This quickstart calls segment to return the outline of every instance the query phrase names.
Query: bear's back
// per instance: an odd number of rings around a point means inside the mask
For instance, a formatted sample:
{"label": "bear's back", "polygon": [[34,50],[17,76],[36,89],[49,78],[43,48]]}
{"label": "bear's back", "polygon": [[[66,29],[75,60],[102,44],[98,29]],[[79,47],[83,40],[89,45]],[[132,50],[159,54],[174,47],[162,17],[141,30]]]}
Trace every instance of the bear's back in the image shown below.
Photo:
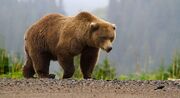
{"label": "bear's back", "polygon": [[38,34],[42,33],[46,33],[50,31],[53,32],[52,30],[56,30],[54,29],[59,27],[56,26],[60,26],[59,21],[64,21],[62,20],[66,19],[66,16],[65,16],[61,14],[52,13],[54,14],[49,14],[43,17],[32,25],[31,26],[26,33],[24,37],[25,39],[25,40],[30,37],[33,36],[38,36]]}

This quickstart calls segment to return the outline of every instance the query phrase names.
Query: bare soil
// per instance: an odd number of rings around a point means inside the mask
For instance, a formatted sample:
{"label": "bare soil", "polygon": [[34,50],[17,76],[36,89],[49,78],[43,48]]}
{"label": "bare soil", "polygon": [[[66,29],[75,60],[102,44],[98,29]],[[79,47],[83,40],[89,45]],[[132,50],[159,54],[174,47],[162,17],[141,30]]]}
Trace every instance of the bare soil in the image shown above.
{"label": "bare soil", "polygon": [[23,79],[19,80],[15,79],[0,79],[0,98],[180,98],[180,81],[143,81],[137,80],[125,81],[113,80],[109,81],[101,80],[80,80],[66,79],[62,80],[54,79]]}

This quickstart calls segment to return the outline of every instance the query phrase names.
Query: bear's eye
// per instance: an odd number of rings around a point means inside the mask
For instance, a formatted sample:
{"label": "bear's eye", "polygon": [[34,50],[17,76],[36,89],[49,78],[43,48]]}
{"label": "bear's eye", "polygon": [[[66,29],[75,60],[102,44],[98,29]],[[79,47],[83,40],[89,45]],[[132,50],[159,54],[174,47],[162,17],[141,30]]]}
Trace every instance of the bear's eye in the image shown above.
{"label": "bear's eye", "polygon": [[110,37],[110,38],[111,43],[114,39],[114,37]]}
{"label": "bear's eye", "polygon": [[105,40],[109,38],[107,37],[101,36],[103,37],[100,37],[101,40]]}

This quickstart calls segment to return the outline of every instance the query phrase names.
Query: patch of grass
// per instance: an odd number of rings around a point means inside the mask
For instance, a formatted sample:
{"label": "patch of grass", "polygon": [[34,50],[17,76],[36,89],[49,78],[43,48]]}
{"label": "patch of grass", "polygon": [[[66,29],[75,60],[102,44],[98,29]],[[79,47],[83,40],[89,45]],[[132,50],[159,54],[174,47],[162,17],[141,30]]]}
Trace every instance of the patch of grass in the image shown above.
{"label": "patch of grass", "polygon": [[96,79],[111,80],[115,79],[116,77],[116,72],[115,68],[111,66],[107,58],[105,58],[102,64],[97,64],[93,73],[93,77]]}
{"label": "patch of grass", "polygon": [[145,73],[145,72],[138,74],[121,75],[120,75],[118,79],[121,80],[161,80],[176,79],[180,79],[180,53],[176,53],[176,55],[174,55],[172,62],[168,67],[169,68],[166,68],[161,65],[158,69],[153,71],[149,73]]}
{"label": "patch of grass", "polygon": [[21,69],[22,69],[23,61],[23,60],[20,56],[16,55],[10,56],[7,52],[6,50],[2,49],[0,49],[0,78],[21,78],[23,77]]}
{"label": "patch of grass", "polygon": [[179,79],[180,79],[180,52],[176,52],[176,53],[173,57],[173,59],[172,62],[173,60],[172,65],[171,63],[167,71],[169,76],[168,78]]}
{"label": "patch of grass", "polygon": [[16,72],[5,74],[0,75],[0,78],[9,78],[22,79],[23,77],[22,73],[23,72],[20,71]]}
{"label": "patch of grass", "polygon": [[9,64],[9,57],[7,53],[4,49],[0,49],[0,74],[6,74],[10,71]]}

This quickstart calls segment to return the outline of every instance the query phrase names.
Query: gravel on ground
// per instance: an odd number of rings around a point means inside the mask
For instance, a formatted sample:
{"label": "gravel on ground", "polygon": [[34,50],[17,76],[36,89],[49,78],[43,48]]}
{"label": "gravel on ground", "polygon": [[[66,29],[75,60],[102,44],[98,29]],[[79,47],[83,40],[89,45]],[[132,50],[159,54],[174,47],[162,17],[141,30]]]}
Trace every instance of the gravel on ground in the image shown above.
{"label": "gravel on ground", "polygon": [[85,80],[81,80],[65,79],[61,80],[55,79],[7,79],[3,78],[5,79],[0,79],[0,98],[180,98],[180,81],[173,81],[147,80],[143,81],[139,80],[129,80],[125,81],[115,80],[95,80],[91,79]]}

